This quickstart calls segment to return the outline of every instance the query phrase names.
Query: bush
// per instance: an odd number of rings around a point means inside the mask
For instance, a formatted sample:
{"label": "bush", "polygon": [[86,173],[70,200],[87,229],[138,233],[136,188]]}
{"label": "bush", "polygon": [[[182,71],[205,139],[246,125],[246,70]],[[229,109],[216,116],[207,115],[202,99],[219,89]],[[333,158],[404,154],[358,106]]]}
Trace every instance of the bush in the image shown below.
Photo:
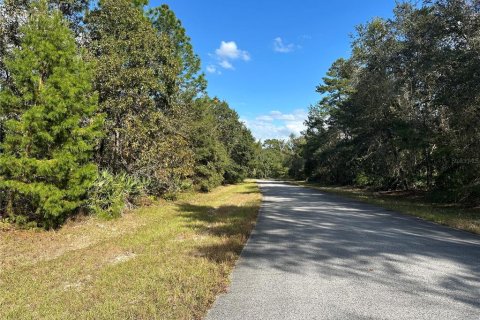
{"label": "bush", "polygon": [[368,175],[367,175],[363,172],[359,172],[356,176],[354,181],[356,186],[364,187],[369,185],[371,184],[371,180]]}
{"label": "bush", "polygon": [[246,173],[244,169],[239,165],[234,163],[230,163],[230,164],[226,166],[224,174],[224,183],[227,184],[233,184],[242,182],[246,177]]}
{"label": "bush", "polygon": [[88,208],[91,212],[105,218],[115,218],[120,216],[124,210],[135,206],[138,200],[144,193],[144,183],[138,179],[135,178],[124,173],[116,175],[112,174],[106,170],[99,173],[99,175],[89,193]]}

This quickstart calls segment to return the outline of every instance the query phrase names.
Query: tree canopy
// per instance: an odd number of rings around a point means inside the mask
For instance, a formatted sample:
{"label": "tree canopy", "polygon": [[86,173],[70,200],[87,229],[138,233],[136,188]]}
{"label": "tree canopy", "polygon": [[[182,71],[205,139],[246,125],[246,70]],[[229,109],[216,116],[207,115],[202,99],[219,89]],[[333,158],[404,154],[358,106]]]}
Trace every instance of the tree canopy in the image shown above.
{"label": "tree canopy", "polygon": [[341,58],[334,62],[317,90],[323,98],[310,109],[304,134],[305,142],[301,151],[304,162],[303,177],[330,184],[357,185],[386,190],[407,189],[425,190],[440,200],[477,203],[480,199],[480,109],[480,54],[478,45],[480,37],[480,8],[475,1],[457,0],[436,0],[417,5],[399,2],[394,11],[394,17],[390,19],[377,18],[358,27],[352,43],[352,54],[348,59]]}

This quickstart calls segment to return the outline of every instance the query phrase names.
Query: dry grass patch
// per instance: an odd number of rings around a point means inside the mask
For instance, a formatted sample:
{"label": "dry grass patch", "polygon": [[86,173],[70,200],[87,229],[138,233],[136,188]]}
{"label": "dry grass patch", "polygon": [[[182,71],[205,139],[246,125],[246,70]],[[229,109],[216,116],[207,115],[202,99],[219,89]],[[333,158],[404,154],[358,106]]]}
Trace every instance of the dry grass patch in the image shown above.
{"label": "dry grass patch", "polygon": [[218,188],[210,194],[185,194],[177,202],[160,202],[154,206],[137,209],[117,220],[103,221],[93,217],[71,222],[58,231],[37,231],[13,230],[3,225],[0,232],[0,319],[201,319],[218,294],[228,286],[228,276],[255,222],[261,198],[258,188],[253,181],[243,184]]}

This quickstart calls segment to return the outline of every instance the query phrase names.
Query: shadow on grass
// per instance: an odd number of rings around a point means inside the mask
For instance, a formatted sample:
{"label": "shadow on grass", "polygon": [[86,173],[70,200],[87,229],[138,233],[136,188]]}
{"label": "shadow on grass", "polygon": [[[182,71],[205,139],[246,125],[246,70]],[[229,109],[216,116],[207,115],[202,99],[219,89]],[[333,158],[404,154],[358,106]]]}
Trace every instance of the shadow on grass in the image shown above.
{"label": "shadow on grass", "polygon": [[258,187],[256,184],[254,185],[249,185],[247,186],[245,191],[240,192],[240,194],[255,194],[259,192]]}
{"label": "shadow on grass", "polygon": [[202,246],[197,249],[198,254],[218,263],[225,262],[234,262],[240,253],[250,234],[255,225],[256,219],[258,212],[259,206],[255,205],[239,206],[223,206],[216,208],[209,206],[203,206],[187,204],[179,204],[179,211],[181,216],[187,219],[188,226],[198,232],[215,236],[220,240],[216,243]]}

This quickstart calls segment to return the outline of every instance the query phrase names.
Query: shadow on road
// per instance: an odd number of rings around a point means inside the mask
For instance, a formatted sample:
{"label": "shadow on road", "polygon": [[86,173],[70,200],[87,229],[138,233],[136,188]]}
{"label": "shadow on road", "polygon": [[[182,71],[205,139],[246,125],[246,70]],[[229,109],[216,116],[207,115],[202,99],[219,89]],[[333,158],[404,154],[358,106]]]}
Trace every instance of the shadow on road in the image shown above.
{"label": "shadow on road", "polygon": [[[237,268],[242,274],[249,274],[249,278],[255,279],[255,274],[277,270],[279,274],[303,275],[327,281],[348,281],[359,283],[373,284],[381,288],[394,288],[397,293],[413,298],[427,295],[460,302],[476,309],[480,307],[480,236],[448,228],[370,205],[309,189],[273,181],[260,181],[260,185],[264,198],[257,226],[243,252]],[[238,239],[247,238],[251,226],[231,223],[252,209],[238,206],[216,208],[186,205],[181,208],[192,227],[196,226],[195,220],[209,221],[210,226],[201,231],[218,235],[236,235]],[[207,258],[221,261],[231,254],[238,254],[242,247],[240,240],[229,240],[222,244],[203,248],[202,252]]]}
{"label": "shadow on road", "polygon": [[[401,290],[412,295],[421,295],[427,293],[444,296],[447,291],[449,297],[476,307],[480,307],[480,236],[448,228],[370,205],[309,189],[296,186],[290,186],[280,182],[269,181],[259,183],[265,196],[257,228],[250,240],[248,248],[243,253],[242,265],[252,269],[268,267],[291,273],[314,272],[322,277],[351,278],[361,278],[387,286],[402,282]],[[444,272],[444,267],[448,267],[450,272]],[[437,286],[448,291],[435,289]]]}

